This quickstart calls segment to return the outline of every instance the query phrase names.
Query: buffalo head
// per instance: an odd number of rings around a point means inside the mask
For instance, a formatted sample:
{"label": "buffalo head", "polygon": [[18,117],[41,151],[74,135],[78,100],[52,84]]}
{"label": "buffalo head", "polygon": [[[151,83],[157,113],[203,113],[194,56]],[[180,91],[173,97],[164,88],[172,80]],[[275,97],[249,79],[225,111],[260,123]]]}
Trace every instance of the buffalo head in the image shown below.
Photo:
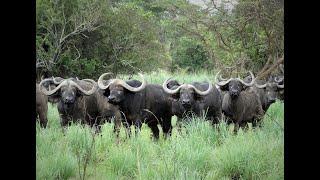
{"label": "buffalo head", "polygon": [[146,82],[142,74],[138,73],[143,80],[141,84],[140,82],[135,80],[131,80],[130,82],[134,82],[134,85],[129,85],[126,81],[119,79],[114,79],[104,80],[104,77],[113,73],[104,73],[99,77],[98,81],[98,85],[100,89],[105,90],[104,94],[108,99],[109,102],[113,104],[118,104],[124,100],[127,92],[139,92],[143,90],[146,86]]}
{"label": "buffalo head", "polygon": [[[49,78],[42,80],[40,83],[40,91],[44,94],[50,97],[53,97],[63,103],[64,107],[69,108],[73,106],[77,98],[83,95],[88,96],[89,96],[96,92],[97,88],[97,85],[95,81],[90,79],[86,79],[80,80],[73,78],[66,79],[60,78]],[[92,87],[90,87],[91,89],[89,90],[84,90],[87,89],[88,88],[88,84],[83,84],[86,83],[90,83]],[[46,84],[52,84],[54,85],[49,85],[49,91],[47,87],[46,89]],[[87,87],[85,89],[81,86],[83,86]],[[55,87],[52,89],[50,88]]]}
{"label": "buffalo head", "polygon": [[228,91],[228,92],[233,100],[234,99],[238,97],[241,92],[242,91],[243,91],[247,88],[252,86],[254,84],[255,80],[254,75],[253,76],[252,72],[249,72],[251,76],[251,82],[248,83],[239,78],[236,78],[224,79],[220,76],[217,75],[221,72],[220,71],[216,74],[215,79],[215,81],[222,91]]}
{"label": "buffalo head", "polygon": [[267,103],[270,104],[274,103],[276,100],[278,93],[284,89],[283,78],[275,77],[271,77],[269,80],[269,81],[262,85],[260,85],[256,83],[255,86],[259,88],[264,89]]}
{"label": "buffalo head", "polygon": [[183,107],[188,108],[190,108],[196,101],[197,100],[202,98],[202,96],[208,95],[212,89],[212,86],[210,82],[208,83],[207,84],[207,90],[202,91],[191,84],[184,84],[180,85],[177,81],[173,80],[170,80],[170,78],[163,83],[163,88],[166,93],[171,94],[173,99],[180,102]]}

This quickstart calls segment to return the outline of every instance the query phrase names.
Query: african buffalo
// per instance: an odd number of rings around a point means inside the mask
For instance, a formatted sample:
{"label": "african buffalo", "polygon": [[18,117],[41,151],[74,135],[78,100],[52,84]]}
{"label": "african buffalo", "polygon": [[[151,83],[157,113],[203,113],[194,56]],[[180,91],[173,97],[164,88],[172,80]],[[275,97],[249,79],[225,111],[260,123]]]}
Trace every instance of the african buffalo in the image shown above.
{"label": "african buffalo", "polygon": [[222,91],[227,91],[223,98],[222,106],[222,110],[224,114],[228,117],[231,122],[235,123],[236,128],[237,130],[239,126],[243,127],[250,121],[254,127],[257,123],[261,120],[264,114],[264,113],[260,99],[256,93],[252,90],[247,90],[248,88],[253,86],[255,82],[254,75],[250,72],[251,77],[252,75],[252,80],[249,84],[245,82],[239,78],[231,78],[227,80],[220,80],[223,78],[218,77],[219,71],[215,77],[216,83],[220,87]]}
{"label": "african buffalo", "polygon": [[[75,122],[80,121],[81,123],[85,123],[98,128],[97,130],[100,130],[98,125],[102,124],[106,118],[115,117],[115,130],[118,136],[120,128],[121,122],[121,116],[120,112],[117,107],[107,102],[107,99],[103,96],[102,91],[98,89],[97,84],[94,80],[89,79],[85,79],[81,80],[75,78],[63,79],[50,78],[43,80],[40,84],[40,90],[46,95],[58,99],[58,103],[57,107],[60,115],[61,125],[63,127],[67,125],[71,122]],[[47,90],[43,84],[48,83],[53,83],[56,87],[52,90]]]}
{"label": "african buffalo", "polygon": [[214,86],[210,83],[206,82],[201,83],[199,82],[194,82],[190,84],[180,84],[175,80],[171,80],[167,79],[163,84],[163,90],[171,96],[172,106],[172,113],[180,119],[186,117],[190,113],[194,113],[195,115],[203,117],[204,116],[210,120],[214,124],[218,123],[222,113],[221,109],[222,99],[219,90]]}
{"label": "african buffalo", "polygon": [[272,76],[268,81],[261,85],[262,84],[255,83],[255,86],[251,88],[257,93],[260,98],[260,102],[261,100],[263,110],[266,112],[270,106],[270,105],[276,101],[276,98],[279,98],[280,92],[283,91],[284,85],[280,85],[279,82],[273,81],[272,78],[273,80]]}
{"label": "african buffalo", "polygon": [[[283,91],[284,87],[283,82],[283,77],[277,76],[270,76],[268,80],[269,81],[260,80],[256,80],[255,82],[255,86],[250,87],[253,91],[257,93],[260,98],[260,102],[261,100],[263,110],[266,112],[270,106],[270,105],[276,101],[276,98],[284,100],[283,99]],[[244,80],[244,82],[249,83],[247,82],[251,81],[251,76],[250,78],[246,77]]]}
{"label": "african buffalo", "polygon": [[172,130],[171,121],[171,108],[170,104],[168,100],[168,95],[165,93],[160,85],[152,84],[147,84],[142,74],[139,74],[143,80],[142,83],[140,81],[134,80],[125,81],[120,79],[115,79],[103,80],[106,76],[112,73],[104,73],[99,77],[98,84],[99,88],[104,90],[104,96],[108,98],[109,102],[113,104],[118,105],[120,110],[124,114],[127,127],[128,130],[133,123],[136,127],[136,130],[140,128],[142,123],[144,122],[152,129],[153,135],[157,140],[159,137],[159,130],[157,124],[161,123],[161,125],[166,138],[169,133],[170,136]]}
{"label": "african buffalo", "polygon": [[41,127],[46,127],[48,122],[47,117],[48,105],[47,107],[48,100],[47,96],[46,96],[41,92],[39,88],[39,84],[37,82],[36,84],[36,114],[38,118],[39,116],[39,120]]}

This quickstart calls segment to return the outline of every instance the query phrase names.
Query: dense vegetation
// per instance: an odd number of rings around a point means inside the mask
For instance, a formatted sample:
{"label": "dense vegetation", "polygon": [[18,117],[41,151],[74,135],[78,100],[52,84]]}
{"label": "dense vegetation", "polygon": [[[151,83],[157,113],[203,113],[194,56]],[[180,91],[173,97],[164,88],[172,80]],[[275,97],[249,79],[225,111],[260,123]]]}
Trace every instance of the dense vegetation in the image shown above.
{"label": "dense vegetation", "polygon": [[160,68],[172,71],[183,69],[189,71],[207,70],[228,68],[229,73],[242,73],[250,69],[255,73],[262,72],[278,62],[279,58],[283,57],[283,2],[279,0],[256,0],[220,1],[207,1],[206,6],[198,6],[183,0],[158,0],[154,1],[146,0],[62,0],[37,0],[36,13],[36,31],[37,69],[38,78],[43,75],[48,76],[54,75],[63,77],[76,76],[83,78],[96,78],[104,72],[109,71],[116,73],[134,73],[138,71],[149,72]]}
{"label": "dense vegetation", "polygon": [[[284,138],[283,103],[277,102],[270,107],[264,118],[262,128],[240,131],[236,136],[232,131],[233,125],[228,126],[222,121],[216,129],[202,118],[192,118],[191,123],[185,125],[180,135],[175,127],[176,117],[172,120],[174,128],[172,137],[166,140],[162,137],[156,142],[151,139],[151,130],[144,124],[140,135],[129,139],[126,137],[124,128],[121,128],[120,143],[117,143],[113,128],[114,124],[107,123],[103,125],[101,134],[95,136],[89,127],[76,124],[69,126],[63,135],[60,125],[58,112],[55,106],[49,104],[48,120],[49,120],[48,128],[44,129],[37,123],[36,141],[37,159],[37,179],[93,179],[228,179],[232,178],[253,179],[284,179]],[[207,77],[212,77],[211,73],[194,74],[186,73],[169,74],[165,72],[155,72],[146,76],[147,81],[151,83],[160,83],[169,76],[175,76],[179,81],[190,82],[196,79],[203,80]]]}

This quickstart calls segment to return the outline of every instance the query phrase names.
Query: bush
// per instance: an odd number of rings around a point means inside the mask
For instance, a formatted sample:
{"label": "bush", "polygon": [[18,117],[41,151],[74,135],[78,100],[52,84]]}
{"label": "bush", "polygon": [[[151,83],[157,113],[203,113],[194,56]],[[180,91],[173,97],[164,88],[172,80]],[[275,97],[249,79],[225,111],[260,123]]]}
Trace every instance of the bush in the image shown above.
{"label": "bush", "polygon": [[188,70],[193,72],[198,70],[212,68],[212,67],[204,49],[202,45],[196,41],[192,39],[190,39],[186,37],[182,37],[176,45],[175,44],[176,48],[172,53],[173,63],[174,66],[177,66],[181,68],[188,68]]}

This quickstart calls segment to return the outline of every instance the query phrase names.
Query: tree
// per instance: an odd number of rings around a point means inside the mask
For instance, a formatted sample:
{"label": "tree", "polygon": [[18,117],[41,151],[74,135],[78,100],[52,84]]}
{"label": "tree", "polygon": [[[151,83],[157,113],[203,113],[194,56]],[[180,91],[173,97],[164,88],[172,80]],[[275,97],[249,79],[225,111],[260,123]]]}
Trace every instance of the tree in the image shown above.
{"label": "tree", "polygon": [[37,0],[37,12],[36,17],[37,31],[36,38],[37,60],[36,66],[39,73],[42,71],[52,71],[52,69],[64,55],[64,52],[71,48],[75,49],[77,53],[75,60],[79,59],[81,55],[75,44],[74,39],[78,36],[82,36],[85,38],[89,37],[85,34],[96,30],[96,29],[102,25],[99,23],[101,15],[101,7],[97,0],[83,1],[76,1],[68,0],[64,1],[52,0],[48,1],[44,0]]}

